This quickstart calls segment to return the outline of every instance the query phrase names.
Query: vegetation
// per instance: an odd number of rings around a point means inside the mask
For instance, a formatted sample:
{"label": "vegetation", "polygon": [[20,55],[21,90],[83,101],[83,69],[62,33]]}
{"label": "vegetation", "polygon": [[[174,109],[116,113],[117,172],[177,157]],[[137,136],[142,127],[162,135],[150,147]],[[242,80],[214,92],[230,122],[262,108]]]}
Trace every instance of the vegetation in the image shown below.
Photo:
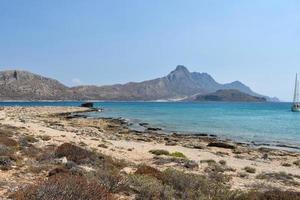
{"label": "vegetation", "polygon": [[248,173],[256,173],[256,169],[252,167],[247,166],[243,169]]}
{"label": "vegetation", "polygon": [[169,155],[174,157],[181,158],[186,158],[186,157],[183,153],[179,152],[175,151],[177,152],[170,153]]}
{"label": "vegetation", "polygon": [[158,149],[156,150],[150,150],[149,152],[153,154],[158,156],[161,155],[169,155],[170,153],[166,150]]}
{"label": "vegetation", "polygon": [[109,200],[114,199],[110,193],[106,189],[100,185],[94,182],[89,182],[86,178],[81,176],[67,175],[60,175],[51,177],[45,181],[34,185],[29,186],[23,189],[18,191],[11,197],[16,200],[48,200],[67,199],[88,200],[86,199],[93,200],[97,200],[102,199]]}

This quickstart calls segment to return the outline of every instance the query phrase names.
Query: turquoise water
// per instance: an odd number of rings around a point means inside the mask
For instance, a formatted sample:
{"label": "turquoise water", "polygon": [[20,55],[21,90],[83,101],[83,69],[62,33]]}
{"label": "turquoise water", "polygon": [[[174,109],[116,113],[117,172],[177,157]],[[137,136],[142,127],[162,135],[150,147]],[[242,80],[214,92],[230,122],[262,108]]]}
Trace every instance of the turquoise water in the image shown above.
{"label": "turquoise water", "polygon": [[[146,122],[150,124],[154,127],[160,127],[167,131],[173,132],[192,133],[206,133],[215,134],[221,137],[237,140],[236,141],[276,144],[286,144],[300,147],[300,128],[299,124],[300,120],[300,113],[294,113],[290,111],[291,103],[183,103],[149,102],[98,102],[95,106],[104,108],[103,112],[89,114],[94,117],[122,117],[135,124],[142,122]],[[17,102],[5,103],[1,102],[0,106],[8,105],[37,106],[78,106],[81,102]]]}

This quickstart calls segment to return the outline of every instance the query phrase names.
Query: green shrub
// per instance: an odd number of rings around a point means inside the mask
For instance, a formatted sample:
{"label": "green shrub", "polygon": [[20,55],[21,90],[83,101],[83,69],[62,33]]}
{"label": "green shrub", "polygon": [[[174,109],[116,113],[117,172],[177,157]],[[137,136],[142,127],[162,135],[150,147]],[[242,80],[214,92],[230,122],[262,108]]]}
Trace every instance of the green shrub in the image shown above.
{"label": "green shrub", "polygon": [[65,200],[63,199],[90,200],[97,200],[101,199],[110,200],[114,199],[112,196],[105,188],[94,182],[88,181],[85,177],[81,176],[67,175],[59,175],[55,176],[51,176],[48,180],[39,183],[38,184],[29,186],[14,193],[11,197],[16,200],[54,200],[58,199]]}
{"label": "green shrub", "polygon": [[149,152],[153,154],[158,156],[161,155],[169,155],[170,154],[167,150],[157,149],[155,150],[150,150]]}
{"label": "green shrub", "polygon": [[186,158],[186,157],[183,153],[179,152],[175,151],[177,152],[174,152],[168,155],[175,157],[180,158]]}

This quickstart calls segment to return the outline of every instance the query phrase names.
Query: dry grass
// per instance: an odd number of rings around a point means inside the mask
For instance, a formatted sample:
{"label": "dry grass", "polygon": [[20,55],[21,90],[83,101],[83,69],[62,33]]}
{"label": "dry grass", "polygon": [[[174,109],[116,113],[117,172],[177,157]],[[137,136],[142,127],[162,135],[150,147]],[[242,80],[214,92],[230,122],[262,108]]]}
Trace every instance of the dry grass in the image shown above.
{"label": "dry grass", "polygon": [[263,179],[269,181],[278,181],[283,183],[287,185],[300,185],[296,180],[295,182],[293,175],[285,173],[286,172],[281,172],[277,173],[273,172],[275,173],[262,173],[256,176],[257,179]]}

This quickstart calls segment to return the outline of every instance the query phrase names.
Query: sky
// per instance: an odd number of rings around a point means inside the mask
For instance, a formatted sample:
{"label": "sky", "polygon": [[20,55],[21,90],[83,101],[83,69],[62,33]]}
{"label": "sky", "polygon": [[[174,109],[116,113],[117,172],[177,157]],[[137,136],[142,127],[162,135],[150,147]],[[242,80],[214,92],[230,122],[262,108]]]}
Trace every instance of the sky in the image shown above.
{"label": "sky", "polygon": [[300,71],[300,0],[162,0],[25,0],[0,0],[0,70],[15,69],[26,70],[56,79],[69,86],[84,84],[104,85],[134,81],[141,81],[159,77],[166,75],[178,65],[184,65],[191,71],[206,72],[212,75],[218,82],[223,83],[239,80],[249,86],[255,91],[262,94],[279,97],[283,101],[291,101],[293,94],[293,88],[295,73]]}

